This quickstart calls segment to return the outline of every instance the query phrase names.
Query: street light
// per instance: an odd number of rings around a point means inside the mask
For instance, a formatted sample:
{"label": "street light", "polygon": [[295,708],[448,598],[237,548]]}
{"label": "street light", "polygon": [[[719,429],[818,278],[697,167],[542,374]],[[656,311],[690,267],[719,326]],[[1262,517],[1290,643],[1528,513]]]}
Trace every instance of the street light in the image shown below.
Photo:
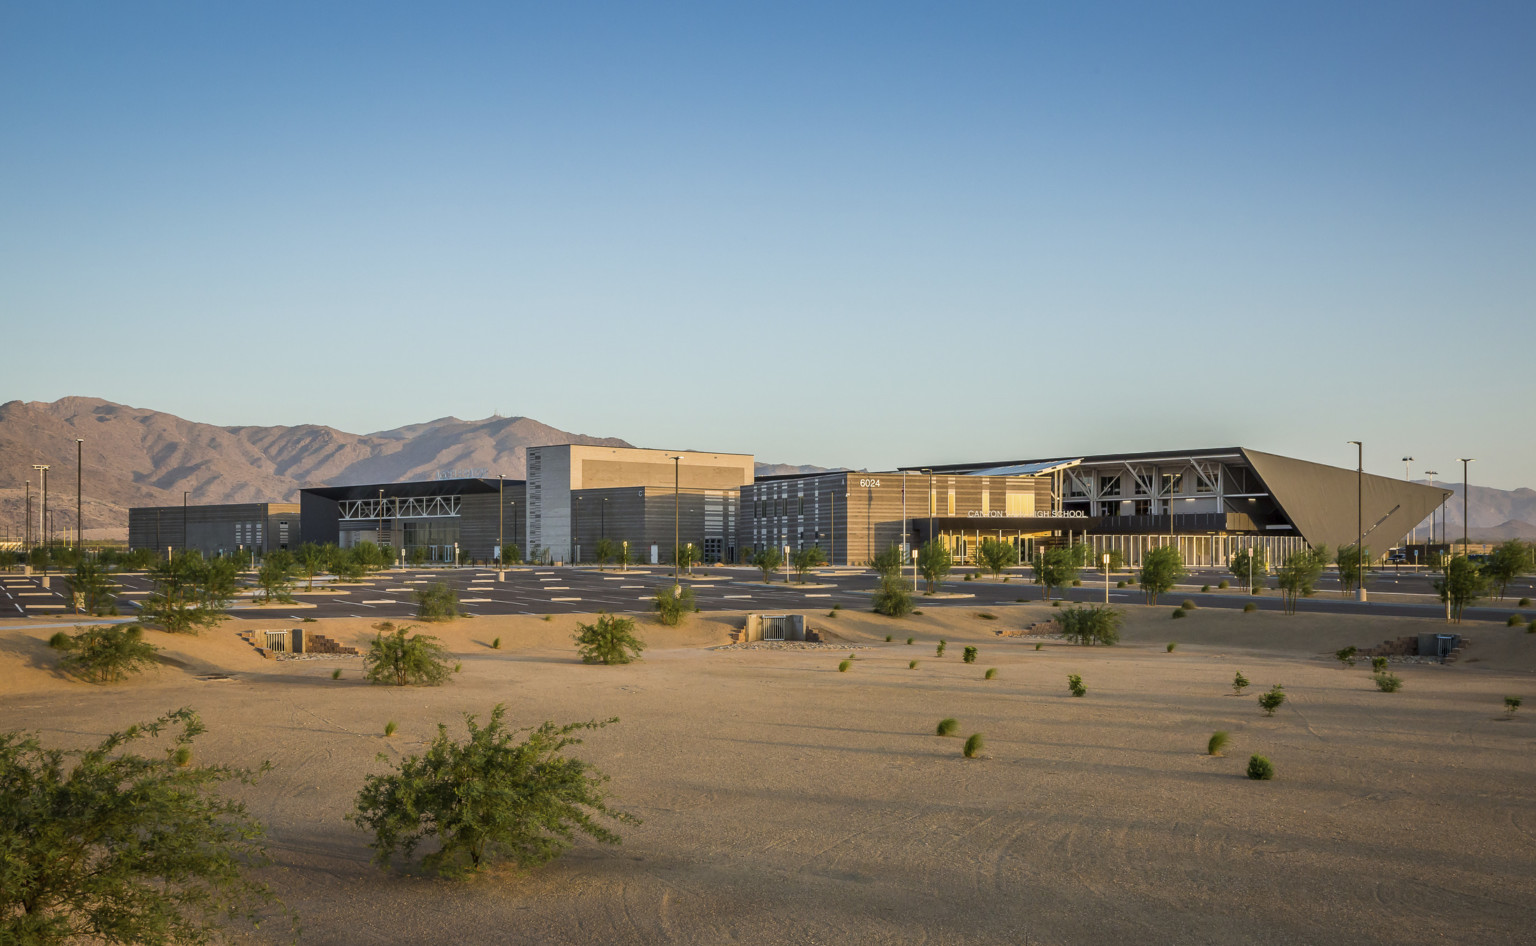
{"label": "street light", "polygon": [[378,516],[377,541],[378,549],[381,555],[382,561],[382,553],[384,545],[383,540],[384,500],[384,488],[378,489],[378,506],[377,510]]}
{"label": "street light", "polygon": [[1463,485],[1463,556],[1468,554],[1468,477],[1468,463],[1475,462],[1475,458],[1457,458],[1463,465],[1464,480]]}
{"label": "street light", "polygon": [[46,547],[48,543],[47,524],[47,473],[50,468],[47,464],[34,464],[32,468],[38,472],[40,477],[41,499],[39,529],[38,533],[41,545]]}
{"label": "street light", "polygon": [[913,565],[913,593],[917,594],[918,560],[919,553],[917,549],[913,548],[910,553],[911,558]]}
{"label": "street light", "polygon": [[505,553],[504,528],[504,513],[505,509],[504,490],[504,474],[498,472],[498,546],[497,551],[498,581],[504,580]]}
{"label": "street light", "polygon": [[[1428,545],[1433,546],[1435,538],[1435,517],[1438,509],[1431,511],[1431,530],[1428,542]],[[1430,470],[1424,471],[1429,478],[1429,487],[1434,488],[1434,477],[1438,475],[1438,471]],[[1428,549],[1426,549],[1426,562],[1428,559]],[[1443,500],[1439,508],[1443,508]]]}
{"label": "street light", "polygon": [[1111,557],[1109,553],[1103,553],[1101,558],[1103,566],[1104,580],[1104,598],[1106,606],[1109,602],[1109,590],[1110,566]]}
{"label": "street light", "polygon": [[77,438],[77,478],[76,531],[75,548],[79,548],[81,544],[81,538],[83,530],[83,524],[81,518],[81,495],[83,439]]}
{"label": "street light", "polygon": [[[1415,458],[1411,456],[1406,456],[1402,459],[1405,465],[1405,481],[1411,482],[1411,475],[1409,469],[1409,465]],[[1414,523],[1410,531],[1410,547],[1416,543],[1416,523]]]}
{"label": "street light", "polygon": [[680,584],[679,579],[680,523],[680,465],[681,455],[675,455],[668,458],[674,459],[674,594]]}
{"label": "street light", "polygon": [[928,523],[929,529],[924,541],[930,542],[934,541],[934,516],[936,505],[936,495],[934,491],[933,469],[924,468],[919,471],[927,474],[929,481],[928,501],[929,509]]}
{"label": "street light", "polygon": [[1363,444],[1359,441],[1347,441],[1357,446],[1357,535],[1356,554],[1358,570],[1357,600],[1364,602],[1367,598],[1364,584],[1364,573],[1365,567],[1363,537]]}
{"label": "street light", "polygon": [[189,548],[188,498],[189,491],[184,490],[183,513],[183,527],[182,546],[185,553]]}

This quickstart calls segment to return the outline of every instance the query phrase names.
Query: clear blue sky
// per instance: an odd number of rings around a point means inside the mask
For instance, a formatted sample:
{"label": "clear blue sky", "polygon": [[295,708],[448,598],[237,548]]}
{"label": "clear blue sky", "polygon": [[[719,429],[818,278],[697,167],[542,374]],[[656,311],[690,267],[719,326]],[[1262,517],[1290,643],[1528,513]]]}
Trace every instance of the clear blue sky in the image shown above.
{"label": "clear blue sky", "polygon": [[324,423],[359,433],[452,416],[518,415],[642,445],[753,452],[762,460],[861,467],[1237,443],[1350,467],[1362,438],[1368,470],[1401,476],[1403,454],[1443,474],[1469,455],[1482,485],[1536,487],[1536,311],[1536,4],[1530,3],[594,3],[2,3],[0,37],[0,400],[93,395],[222,425]]}

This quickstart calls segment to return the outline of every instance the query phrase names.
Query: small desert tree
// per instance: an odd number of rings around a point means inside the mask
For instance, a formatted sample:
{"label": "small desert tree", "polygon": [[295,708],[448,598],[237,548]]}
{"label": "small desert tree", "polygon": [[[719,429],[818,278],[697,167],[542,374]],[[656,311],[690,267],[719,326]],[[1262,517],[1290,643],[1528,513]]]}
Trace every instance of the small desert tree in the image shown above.
{"label": "small desert tree", "polygon": [[881,578],[879,588],[875,591],[872,604],[875,611],[886,616],[898,618],[911,614],[913,607],[912,598],[905,581],[898,575]]}
{"label": "small desert tree", "polygon": [[982,540],[978,548],[978,558],[980,565],[995,577],[1000,576],[1003,571],[1018,564],[1018,549],[1013,543],[994,538],[987,538]]}
{"label": "small desert tree", "polygon": [[294,568],[291,557],[284,549],[268,554],[256,576],[256,583],[264,601],[293,602],[292,592]]}
{"label": "small desert tree", "polygon": [[118,613],[115,596],[119,589],[103,566],[82,556],[76,563],[73,572],[66,580],[71,593],[79,608],[90,614],[99,616]]}
{"label": "small desert tree", "polygon": [[760,569],[765,584],[771,582],[772,574],[782,566],[784,560],[782,550],[775,545],[764,547],[756,552],[751,559],[751,564]]}
{"label": "small desert tree", "polygon": [[[67,751],[44,748],[35,736],[14,732],[0,733],[0,907],[0,943],[46,945],[86,941],[129,944],[203,943],[211,940],[225,921],[251,922],[277,902],[267,886],[245,878],[246,870],[266,864],[261,825],[250,817],[244,805],[220,796],[218,789],[223,782],[253,783],[260,770],[190,764],[190,744],[205,730],[194,711],[183,709],[108,736],[93,748]],[[173,744],[151,759],[125,750],[129,743],[163,735]]]}
{"label": "small desert tree", "polygon": [[1230,571],[1237,580],[1240,586],[1252,588],[1262,587],[1262,583],[1267,574],[1267,559],[1263,548],[1242,549],[1232,557],[1229,567]]}
{"label": "small desert tree", "polygon": [[674,551],[676,564],[683,574],[691,574],[692,567],[700,561],[699,549],[690,542],[677,546]]}
{"label": "small desert tree", "polygon": [[880,579],[899,578],[906,564],[899,546],[891,544],[884,550],[876,554],[870,563],[872,568]]}
{"label": "small desert tree", "polygon": [[1079,570],[1075,563],[1074,553],[1067,546],[1042,550],[1036,553],[1031,563],[1035,582],[1043,586],[1045,600],[1050,600],[1052,589],[1067,586],[1078,577]]}
{"label": "small desert tree", "polygon": [[458,594],[454,588],[444,582],[437,582],[417,589],[412,593],[417,606],[417,619],[432,622],[453,620],[464,613],[460,608]]}
{"label": "small desert tree", "polygon": [[300,545],[294,555],[294,562],[297,572],[307,579],[307,589],[312,590],[314,577],[325,570],[330,560],[330,551],[325,545],[309,542]]}
{"label": "small desert tree", "polygon": [[803,584],[806,580],[806,576],[811,569],[825,562],[825,555],[816,543],[809,547],[795,551],[792,555],[791,562],[799,582]]}
{"label": "small desert tree", "polygon": [[936,540],[929,540],[920,547],[917,562],[917,566],[925,581],[926,593],[933,594],[953,568],[953,559],[951,553],[943,544]]}
{"label": "small desert tree", "polygon": [[1505,596],[1507,585],[1512,581],[1536,569],[1532,547],[1525,542],[1518,539],[1510,539],[1497,546],[1492,553],[1483,569],[1483,573],[1489,582],[1496,590],[1496,597],[1501,601]]}
{"label": "small desert tree", "polygon": [[1434,587],[1446,608],[1448,620],[1460,624],[1465,607],[1474,602],[1485,593],[1488,581],[1478,565],[1464,555],[1456,555],[1446,564],[1444,576],[1434,582]]}
{"label": "small desert tree", "polygon": [[1149,550],[1143,557],[1143,563],[1139,573],[1139,585],[1146,596],[1147,605],[1156,605],[1158,596],[1172,590],[1185,571],[1182,559],[1177,548],[1171,545],[1165,545]]}
{"label": "small desert tree", "polygon": [[635,633],[635,624],[632,619],[601,612],[593,624],[578,623],[578,631],[574,637],[579,655],[584,663],[626,664],[639,657],[644,648],[644,643]]}
{"label": "small desert tree", "polygon": [[678,626],[686,616],[694,611],[696,606],[695,596],[691,588],[681,588],[669,584],[661,587],[656,594],[654,604],[658,621],[667,626]]}
{"label": "small desert tree", "polygon": [[1357,588],[1362,586],[1367,574],[1369,558],[1369,548],[1352,545],[1338,547],[1335,558],[1341,587],[1341,593],[1347,596]]}
{"label": "small desert tree", "polygon": [[196,633],[199,628],[215,626],[228,616],[223,612],[235,595],[236,572],[232,563],[223,559],[206,561],[196,552],[184,551],[151,567],[149,575],[154,587],[141,608],[142,619],[172,633]]}
{"label": "small desert tree", "polygon": [[58,633],[50,641],[50,645],[64,652],[59,665],[61,670],[92,682],[101,683],[117,682],[129,673],[137,673],[155,662],[156,648],[143,640],[142,628],[136,625],[120,626],[89,627],[74,636]]}
{"label": "small desert tree", "polygon": [[1310,597],[1315,591],[1315,585],[1323,571],[1323,564],[1328,557],[1325,545],[1311,550],[1301,550],[1291,553],[1277,570],[1277,583],[1283,594],[1285,614],[1296,614],[1298,600],[1302,597]]}
{"label": "small desert tree", "polygon": [[421,634],[406,635],[413,629],[409,626],[397,627],[390,621],[375,625],[376,636],[364,658],[365,677],[370,683],[403,686],[437,686],[445,682],[453,671],[448,664],[448,653],[435,637]]}
{"label": "small desert tree", "polygon": [[616,718],[557,726],[549,721],[536,728],[509,731],[504,724],[505,706],[498,703],[484,728],[466,713],[467,741],[455,742],[443,724],[424,755],[404,758],[394,772],[367,777],[349,819],[372,835],[376,863],[386,867],[397,850],[408,859],[422,840],[435,836],[439,848],[423,859],[423,866],[444,873],[479,869],[500,855],[525,868],[547,862],[568,849],[577,830],[602,843],[618,844],[621,838],[595,820],[598,815],[623,823],[638,823],[638,818],[607,808],[603,785],[608,779],[589,764],[560,754],[582,741],[570,734],[618,722]]}
{"label": "small desert tree", "polygon": [[615,558],[617,551],[617,543],[610,539],[603,537],[596,542],[594,551],[595,557],[601,571],[606,569],[606,565]]}

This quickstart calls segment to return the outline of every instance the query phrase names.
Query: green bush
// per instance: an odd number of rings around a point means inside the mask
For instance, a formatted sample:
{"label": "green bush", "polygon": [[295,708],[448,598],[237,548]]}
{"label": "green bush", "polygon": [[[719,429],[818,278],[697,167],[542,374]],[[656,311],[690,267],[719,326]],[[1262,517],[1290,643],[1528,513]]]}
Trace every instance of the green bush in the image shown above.
{"label": "green bush", "polygon": [[1190,611],[1197,609],[1197,604],[1192,600],[1186,599],[1181,602],[1180,606],[1183,610]]}
{"label": "green bush", "polygon": [[892,642],[892,635],[888,634],[885,637],[885,642]]}
{"label": "green bush", "polygon": [[906,644],[910,646],[914,644],[915,638],[909,637],[906,640]]}
{"label": "green bush", "polygon": [[1376,656],[1371,659],[1372,671],[1379,672],[1385,671],[1388,665],[1388,659],[1384,656]]}
{"label": "green bush", "polygon": [[1043,647],[1043,643],[1039,642],[1035,642],[1034,649],[1039,652]]}
{"label": "green bush", "polygon": [[1399,691],[1402,687],[1402,680],[1397,675],[1383,671],[1373,674],[1373,678],[1377,686],[1380,691],[1390,693]]}
{"label": "green bush", "polygon": [[1117,580],[1115,586],[1117,589],[1126,587],[1126,581],[1122,580]]}
{"label": "green bush", "polygon": [[1230,740],[1230,734],[1226,731],[1215,731],[1208,740],[1207,750],[1207,754],[1211,756],[1219,756]]}
{"label": "green bush", "polygon": [[845,659],[838,664],[838,672],[848,672],[852,665],[852,660],[847,660]]}
{"label": "green bush", "polygon": [[1257,603],[1249,602],[1244,604],[1243,611],[1245,613],[1250,613],[1258,610]]}
{"label": "green bush", "polygon": [[1177,647],[1177,642],[1168,642],[1165,649],[1168,654],[1174,652]]}
{"label": "green bush", "polygon": [[985,672],[984,679],[989,680],[994,679],[998,672],[997,668],[988,668]]}
{"label": "green bush", "polygon": [[1526,623],[1522,616],[1517,614],[1511,614],[1506,621],[1507,626],[1512,627],[1519,626]]}
{"label": "green bush", "polygon": [[1532,606],[1532,600],[1528,597],[1522,597],[1516,605],[1523,608]]}
{"label": "green bush", "polygon": [[666,626],[678,626],[687,615],[695,610],[695,597],[691,588],[672,585],[665,585],[657,590],[652,607],[657,611],[657,621]]}
{"label": "green bush", "polygon": [[506,708],[498,703],[483,729],[472,715],[464,714],[469,739],[461,744],[452,740],[443,724],[425,754],[402,759],[394,772],[367,777],[349,819],[373,836],[374,862],[387,867],[397,850],[409,858],[423,839],[434,838],[433,851],[423,859],[423,867],[447,873],[479,869],[498,856],[505,856],[523,868],[546,862],[568,849],[577,830],[602,843],[618,844],[619,837],[596,822],[596,815],[634,824],[635,818],[608,808],[602,786],[607,778],[586,762],[560,756],[561,751],[582,741],[571,734],[580,729],[596,729],[618,721],[613,719],[555,726],[551,721],[532,729],[506,730],[501,721]]}
{"label": "green bush", "polygon": [[899,576],[883,577],[873,597],[873,611],[886,616],[896,618],[906,617],[914,611],[911,593],[904,582]]}
{"label": "green bush", "polygon": [[1055,608],[1059,608],[1061,606],[1061,602],[1058,600],[1051,600],[1051,607]]}
{"label": "green bush", "polygon": [[920,661],[914,659],[909,661],[909,668],[914,670],[918,668],[920,664]]}
{"label": "green bush", "polygon": [[1281,685],[1277,684],[1258,698],[1259,704],[1264,711],[1266,716],[1274,716],[1277,709],[1285,702],[1286,696]]}
{"label": "green bush", "polygon": [[643,641],[634,633],[635,623],[632,619],[599,611],[596,621],[592,624],[578,623],[574,637],[579,655],[585,664],[601,663],[605,665],[626,664],[639,657],[645,646]]}
{"label": "green bush", "polygon": [[1085,695],[1087,691],[1085,686],[1082,681],[1081,675],[1068,675],[1068,682],[1069,690],[1073,697],[1081,697]]}
{"label": "green bush", "polygon": [[1227,589],[1231,586],[1228,580],[1222,579],[1218,584],[1218,589]]}
{"label": "green bush", "polygon": [[365,678],[371,683],[377,684],[437,686],[444,682],[451,672],[447,664],[447,652],[434,637],[420,634],[406,635],[412,628],[408,626],[397,628],[389,621],[374,626],[377,632],[368,653],[364,655]]}
{"label": "green bush", "polygon": [[963,662],[969,664],[976,662],[978,654],[977,648],[973,646],[965,646],[963,653]]}
{"label": "green bush", "polygon": [[1252,755],[1249,761],[1246,773],[1248,778],[1254,780],[1272,780],[1274,776],[1274,768],[1272,764],[1266,757],[1258,755]]}
{"label": "green bush", "polygon": [[492,640],[491,647],[493,649],[501,649],[501,637],[497,637]]}
{"label": "green bush", "polygon": [[1505,708],[1507,713],[1512,714],[1516,712],[1523,702],[1521,697],[1509,696],[1504,696],[1504,702]]}
{"label": "green bush", "polygon": [[50,638],[50,646],[66,652],[59,662],[59,669],[89,682],[100,683],[118,682],[127,675],[141,672],[156,661],[157,648],[143,640],[143,629],[137,625],[117,626],[88,627],[72,637],[60,632]]}
{"label": "green bush", "polygon": [[942,736],[951,736],[958,730],[958,720],[954,718],[945,718],[939,722],[936,729],[937,735]]}
{"label": "green bush", "polygon": [[1349,646],[1336,651],[1335,655],[1337,660],[1346,667],[1351,667],[1355,666],[1356,658],[1358,652],[1356,646]]}
{"label": "green bush", "polygon": [[1241,695],[1242,691],[1250,685],[1250,681],[1245,677],[1240,670],[1235,675],[1232,686],[1235,695]]}
{"label": "green bush", "polygon": [[1073,643],[1085,646],[1101,645],[1110,646],[1118,643],[1122,615],[1118,610],[1106,605],[1089,605],[1064,608],[1052,618],[1060,628],[1064,638]]}
{"label": "green bush", "polygon": [[963,753],[965,758],[975,758],[980,755],[984,748],[984,741],[982,733],[973,733],[966,741],[963,748]]}
{"label": "green bush", "polygon": [[996,615],[985,612],[980,612],[976,614],[977,619],[990,620],[996,620]]}
{"label": "green bush", "polygon": [[936,656],[941,658],[947,645],[947,641],[941,639],[938,643],[936,649]]}
{"label": "green bush", "polygon": [[1174,619],[1181,619],[1186,617],[1186,611],[1182,608],[1177,608],[1172,611],[1171,618]]}
{"label": "green bush", "polygon": [[337,680],[341,679],[342,673],[341,669],[333,669],[331,677],[333,680]]}
{"label": "green bush", "polygon": [[458,595],[455,589],[443,582],[437,582],[412,592],[417,606],[417,620],[432,622],[453,620],[465,613],[460,609]]}
{"label": "green bush", "polygon": [[1201,593],[1208,593],[1211,587],[1208,583],[1201,586]]}
{"label": "green bush", "polygon": [[392,737],[397,730],[397,722],[390,720],[385,723],[383,732],[386,737]]}

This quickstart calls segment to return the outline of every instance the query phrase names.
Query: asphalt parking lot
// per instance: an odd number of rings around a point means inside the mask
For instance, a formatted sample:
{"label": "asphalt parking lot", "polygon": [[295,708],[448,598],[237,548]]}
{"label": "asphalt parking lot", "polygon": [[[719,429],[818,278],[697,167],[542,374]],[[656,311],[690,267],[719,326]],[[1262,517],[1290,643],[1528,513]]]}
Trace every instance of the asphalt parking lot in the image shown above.
{"label": "asphalt parking lot", "polygon": [[[355,584],[317,578],[312,589],[297,581],[293,595],[301,607],[254,607],[249,597],[238,598],[228,611],[238,617],[272,616],[287,619],[338,617],[409,619],[416,615],[413,591],[439,581],[456,589],[462,608],[472,614],[644,613],[649,611],[657,589],[673,582],[671,570],[652,566],[621,570],[584,567],[509,568],[500,581],[495,571],[481,568],[392,569]],[[803,585],[781,572],[767,585],[756,568],[700,567],[682,578],[703,611],[806,612],[842,608],[867,609],[876,583],[873,573],[860,569],[824,569],[810,573]],[[1303,611],[1431,617],[1444,613],[1432,589],[1432,576],[1387,570],[1373,574],[1367,588],[1374,594],[1408,595],[1408,599],[1362,603],[1341,597],[1336,579],[1324,578],[1316,596],[1298,603]],[[973,607],[1041,600],[1042,589],[1030,581],[1028,569],[1013,569],[1009,582],[963,580],[969,569],[958,569],[942,587],[945,597],[917,597],[917,607]],[[13,573],[0,575],[0,617],[74,617],[64,578],[54,574],[45,580]],[[1272,590],[1253,597],[1215,588],[1228,574],[1222,569],[1193,570],[1179,587],[1163,599],[1171,606],[1187,597],[1208,608],[1240,608],[1250,600],[1265,610],[1281,608],[1280,594]],[[1525,577],[1511,585],[1503,602],[1487,599],[1464,615],[1467,620],[1503,621],[1517,611],[1519,598],[1536,595],[1536,583]],[[120,573],[113,577],[122,587],[119,597],[122,616],[131,617],[152,586],[143,573]],[[1059,590],[1058,595],[1069,601],[1101,602],[1106,592],[1101,573],[1084,571],[1083,585]],[[1110,603],[1139,605],[1144,599],[1130,573],[1113,576],[1107,593]],[[1126,587],[1114,588],[1114,580],[1126,580]]]}

